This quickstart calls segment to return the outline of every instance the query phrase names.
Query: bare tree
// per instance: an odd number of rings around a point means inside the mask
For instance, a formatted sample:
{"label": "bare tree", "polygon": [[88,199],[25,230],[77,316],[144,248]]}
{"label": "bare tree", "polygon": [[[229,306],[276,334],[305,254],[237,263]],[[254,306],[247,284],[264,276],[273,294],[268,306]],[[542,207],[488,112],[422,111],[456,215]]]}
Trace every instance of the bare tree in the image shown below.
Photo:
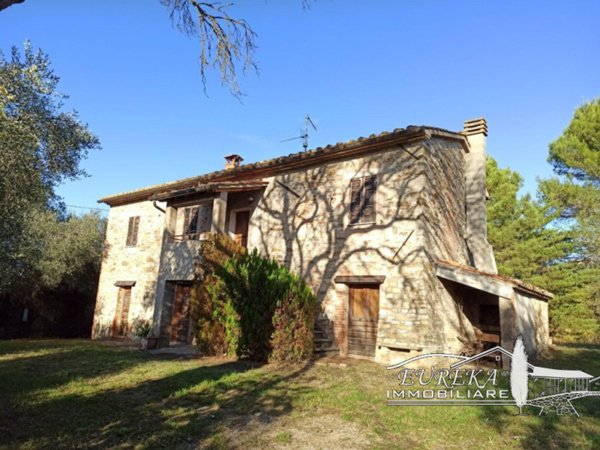
{"label": "bare tree", "polygon": [[256,34],[244,19],[230,17],[226,10],[234,3],[208,2],[201,2],[194,0],[161,0],[161,3],[169,9],[171,19],[180,31],[188,36],[196,36],[200,42],[200,72],[206,93],[206,70],[212,67],[219,70],[222,83],[228,86],[232,94],[239,98],[242,94],[237,79],[237,75],[241,69],[244,73],[248,70],[257,70],[254,58]]}
{"label": "bare tree", "polygon": [[[215,68],[219,70],[222,83],[228,87],[233,95],[239,98],[243,94],[238,83],[238,73],[244,73],[248,70],[257,70],[254,55],[256,48],[255,40],[257,36],[246,20],[232,17],[228,14],[228,10],[234,3],[210,2],[205,2],[194,0],[161,0],[162,4],[169,9],[171,21],[185,35],[198,38],[200,45],[200,73],[206,93],[206,69]],[[0,0],[0,11],[12,5],[24,2],[26,0]],[[303,0],[303,7],[308,7],[308,0]]]}

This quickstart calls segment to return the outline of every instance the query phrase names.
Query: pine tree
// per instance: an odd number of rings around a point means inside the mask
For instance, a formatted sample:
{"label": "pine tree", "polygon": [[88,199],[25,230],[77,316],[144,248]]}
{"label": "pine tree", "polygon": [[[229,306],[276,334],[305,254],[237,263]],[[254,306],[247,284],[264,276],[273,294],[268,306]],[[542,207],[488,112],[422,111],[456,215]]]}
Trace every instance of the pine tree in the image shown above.
{"label": "pine tree", "polygon": [[489,158],[487,164],[487,181],[490,198],[488,205],[488,238],[493,247],[500,273],[527,281],[553,292],[555,296],[549,303],[551,332],[558,340],[591,342],[597,339],[600,329],[597,318],[598,300],[594,293],[598,284],[598,273],[579,259],[581,243],[580,228],[559,226],[556,222],[561,220],[561,211],[543,198],[534,201],[529,195],[517,196],[522,184],[522,176],[507,168],[499,168],[493,159]]}
{"label": "pine tree", "polygon": [[488,238],[494,249],[499,271],[502,274],[536,283],[544,283],[545,275],[554,265],[563,260],[573,251],[573,237],[571,232],[548,226],[558,217],[546,205],[531,198],[529,194],[519,197],[518,192],[522,186],[523,180],[520,174],[508,168],[500,169],[494,159],[487,158],[487,188],[491,197],[487,205],[488,223]]}
{"label": "pine tree", "polygon": [[577,108],[572,120],[561,136],[550,145],[548,161],[552,164],[556,177],[542,182],[540,188],[544,201],[558,217],[557,226],[573,232],[575,248],[569,261],[562,267],[561,277],[557,277],[552,280],[553,288],[561,294],[555,303],[555,319],[563,334],[574,340],[600,341],[600,97]]}

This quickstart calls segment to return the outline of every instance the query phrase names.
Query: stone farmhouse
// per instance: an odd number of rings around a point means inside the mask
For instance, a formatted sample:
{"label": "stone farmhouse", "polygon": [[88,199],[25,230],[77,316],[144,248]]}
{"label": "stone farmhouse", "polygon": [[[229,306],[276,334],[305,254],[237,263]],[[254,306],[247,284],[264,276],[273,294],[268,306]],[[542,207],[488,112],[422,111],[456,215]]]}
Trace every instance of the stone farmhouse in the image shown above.
{"label": "stone farmhouse", "polygon": [[107,248],[101,271],[92,337],[128,337],[138,321],[150,321],[161,346],[194,342],[194,325],[189,316],[190,290],[194,281],[197,252],[208,232],[224,233],[250,249],[256,248],[300,275],[316,292],[322,309],[315,325],[316,350],[372,358],[380,362],[394,361],[424,352],[459,352],[471,344],[485,349],[498,345],[510,350],[517,334],[521,333],[531,354],[549,345],[548,304],[551,293],[497,273],[493,250],[486,238],[486,187],[485,168],[487,125],[484,118],[465,122],[464,130],[457,132],[426,126],[413,126],[252,164],[243,164],[241,155],[227,155],[224,170],[101,198],[110,208],[106,240]]}

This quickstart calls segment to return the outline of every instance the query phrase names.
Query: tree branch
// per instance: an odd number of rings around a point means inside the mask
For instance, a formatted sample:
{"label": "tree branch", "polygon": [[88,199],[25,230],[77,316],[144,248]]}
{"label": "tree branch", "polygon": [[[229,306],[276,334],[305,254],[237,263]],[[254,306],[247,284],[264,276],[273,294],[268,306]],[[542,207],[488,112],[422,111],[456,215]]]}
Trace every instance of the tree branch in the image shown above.
{"label": "tree branch", "polygon": [[245,20],[233,18],[227,14],[227,8],[233,5],[217,2],[202,2],[195,0],[162,0],[163,5],[170,9],[170,18],[181,32],[188,36],[197,36],[200,42],[200,71],[204,88],[206,93],[206,68],[215,67],[219,69],[222,83],[228,86],[232,94],[239,99],[243,94],[238,83],[238,75],[240,68],[244,73],[249,69],[257,70],[254,58],[256,34]]}
{"label": "tree branch", "polygon": [[19,4],[24,2],[26,0],[0,0],[0,11],[1,11],[15,4]]}

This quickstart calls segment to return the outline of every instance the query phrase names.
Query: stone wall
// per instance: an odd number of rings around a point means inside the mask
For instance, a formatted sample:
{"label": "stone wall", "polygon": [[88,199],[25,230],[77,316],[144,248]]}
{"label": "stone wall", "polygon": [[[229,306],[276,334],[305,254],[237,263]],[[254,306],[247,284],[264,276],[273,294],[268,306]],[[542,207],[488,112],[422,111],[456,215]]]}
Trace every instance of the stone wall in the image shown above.
{"label": "stone wall", "polygon": [[[383,361],[406,355],[406,351],[438,350],[446,344],[441,332],[447,314],[455,314],[455,308],[440,300],[439,282],[435,277],[429,257],[443,257],[463,261],[466,254],[463,235],[464,222],[464,176],[462,147],[450,141],[436,140],[429,143],[419,143],[404,147],[394,147],[359,158],[337,161],[273,177],[253,212],[250,220],[249,247],[256,247],[264,254],[276,259],[301,276],[311,285],[322,304],[322,318],[331,322],[334,335],[342,355],[346,352],[348,285],[333,282],[337,275],[373,275],[386,277],[380,288],[380,309],[377,360]],[[350,225],[350,180],[367,175],[377,175],[376,222]],[[442,233],[438,239],[430,236],[432,232]]]}
{"label": "stone wall", "polygon": [[[117,303],[118,287],[114,284],[119,281],[134,281],[136,285],[132,286],[129,314],[130,333],[138,321],[152,321],[164,226],[164,214],[153,206],[152,202],[147,201],[110,208],[106,236],[106,247],[101,269],[92,334],[92,338],[109,337]],[[126,246],[129,217],[140,216],[137,245],[132,247]]]}
{"label": "stone wall", "polygon": [[423,213],[419,219],[419,226],[422,230],[424,255],[423,268],[420,278],[420,286],[417,297],[421,303],[421,309],[426,310],[431,330],[423,342],[425,349],[434,352],[457,351],[463,346],[457,338],[464,335],[465,329],[469,330],[468,320],[465,315],[437,276],[433,263],[437,259],[450,260],[461,263],[468,263],[468,257],[465,239],[466,226],[465,193],[465,155],[463,147],[458,142],[439,139],[430,139],[425,145],[423,163],[423,172],[427,178],[420,201],[423,205]]}

